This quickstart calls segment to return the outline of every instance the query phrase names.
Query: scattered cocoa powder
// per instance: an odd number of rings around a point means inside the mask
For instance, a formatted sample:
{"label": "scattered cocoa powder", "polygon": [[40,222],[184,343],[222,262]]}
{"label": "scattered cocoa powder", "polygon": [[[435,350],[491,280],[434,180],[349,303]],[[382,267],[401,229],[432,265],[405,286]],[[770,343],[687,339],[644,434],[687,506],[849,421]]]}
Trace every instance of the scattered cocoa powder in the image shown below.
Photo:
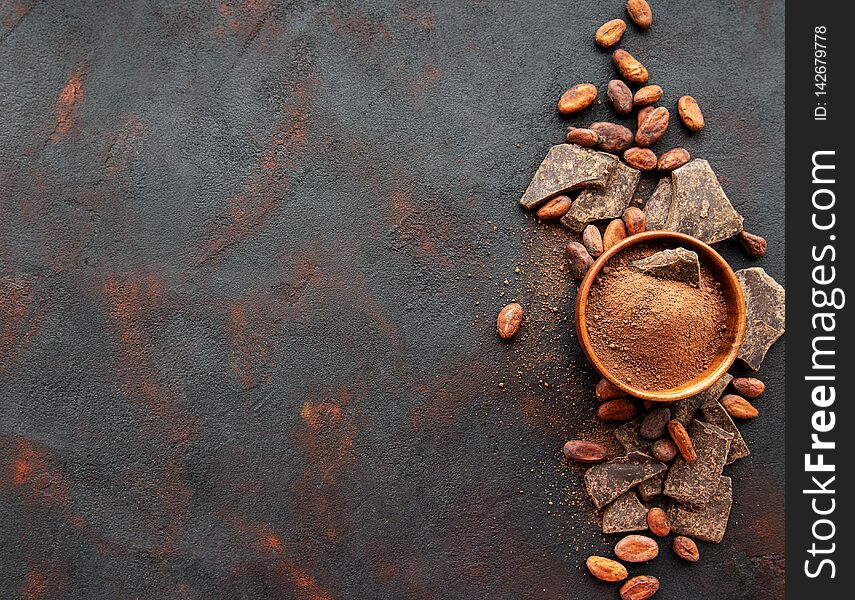
{"label": "scattered cocoa powder", "polygon": [[591,288],[587,311],[587,324],[594,351],[612,374],[631,385],[650,390],[662,390],[676,387],[700,375],[707,369],[723,341],[726,324],[726,306],[725,299],[709,268],[701,261],[701,285],[696,288],[681,282],[651,277],[636,270],[629,264],[667,247],[660,244],[642,244],[623,251],[609,261],[608,268],[599,273]]}

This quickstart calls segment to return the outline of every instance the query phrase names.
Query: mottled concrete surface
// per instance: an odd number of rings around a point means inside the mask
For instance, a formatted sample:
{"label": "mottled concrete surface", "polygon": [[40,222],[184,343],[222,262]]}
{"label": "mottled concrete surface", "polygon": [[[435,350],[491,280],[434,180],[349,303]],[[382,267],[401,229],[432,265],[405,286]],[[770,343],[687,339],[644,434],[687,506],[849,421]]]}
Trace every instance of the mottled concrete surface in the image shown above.
{"label": "mottled concrete surface", "polygon": [[[594,420],[593,377],[565,317],[574,304],[575,286],[560,269],[564,231],[539,225],[515,204],[547,148],[564,137],[555,103],[562,88],[582,80],[604,86],[613,73],[608,55],[593,45],[594,28],[623,12],[623,2],[385,0],[276,3],[265,0],[126,2],[0,0],[0,598],[51,598],[336,598],[612,598],[616,592],[583,572],[584,558],[615,543],[599,533],[578,470],[560,462],[561,443],[570,436],[607,437]],[[711,162],[750,229],[769,238],[770,256],[759,263],[783,283],[783,7],[778,2],[654,2],[655,24],[646,34],[630,28],[623,45],[645,62],[670,107],[683,92],[698,97],[709,125],[698,137],[673,126],[657,149],[683,144]],[[656,563],[631,570],[662,577],[661,598],[781,598],[783,560],[783,342],[772,349],[761,372],[770,389],[758,403],[762,417],[742,428],[753,455],[732,467],[736,503],[727,537],[721,546],[702,545],[699,565],[678,564],[667,550]],[[519,339],[501,344],[494,334],[495,313],[513,298],[530,312]],[[737,267],[752,264],[732,242],[721,247]],[[605,105],[571,121],[579,125],[611,115]]]}

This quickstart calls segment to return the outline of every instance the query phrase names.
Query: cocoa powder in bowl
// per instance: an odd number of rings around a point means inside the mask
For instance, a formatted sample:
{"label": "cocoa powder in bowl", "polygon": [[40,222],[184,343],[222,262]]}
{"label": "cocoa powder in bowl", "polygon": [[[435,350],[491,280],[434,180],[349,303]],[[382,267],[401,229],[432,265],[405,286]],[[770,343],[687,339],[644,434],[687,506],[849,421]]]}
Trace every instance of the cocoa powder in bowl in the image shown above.
{"label": "cocoa powder in bowl", "polygon": [[727,308],[725,298],[710,269],[700,259],[700,284],[696,287],[683,282],[648,275],[631,266],[633,262],[674,246],[660,243],[634,245],[612,257],[596,277],[591,286],[586,314],[587,327],[593,349],[605,368],[615,377],[634,387],[655,391],[670,389],[686,383],[703,374],[715,358],[717,350],[725,343]]}

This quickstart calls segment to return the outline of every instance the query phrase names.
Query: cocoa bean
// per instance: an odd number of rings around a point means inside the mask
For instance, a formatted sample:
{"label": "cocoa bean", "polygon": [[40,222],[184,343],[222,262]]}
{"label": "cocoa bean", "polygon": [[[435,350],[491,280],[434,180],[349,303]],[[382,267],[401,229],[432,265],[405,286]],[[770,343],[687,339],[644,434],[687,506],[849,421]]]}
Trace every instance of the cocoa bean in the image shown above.
{"label": "cocoa bean", "polygon": [[632,83],[639,84],[644,84],[648,81],[649,75],[647,70],[641,62],[640,62],[628,52],[622,49],[614,50],[612,58],[615,65],[621,74],[623,78]]}
{"label": "cocoa bean", "polygon": [[671,419],[671,409],[665,406],[655,408],[646,414],[638,429],[640,437],[646,440],[655,440],[662,435],[668,423]]}
{"label": "cocoa bean", "polygon": [[667,151],[659,157],[658,165],[658,169],[663,172],[670,172],[684,165],[690,161],[691,157],[688,151],[683,148],[678,147]]}
{"label": "cocoa bean", "polygon": [[596,122],[589,127],[599,135],[599,140],[598,147],[605,151],[614,153],[624,151],[633,145],[633,134],[628,128],[611,122]]}
{"label": "cocoa bean", "polygon": [[624,580],[628,577],[627,569],[620,563],[614,560],[598,556],[591,556],[586,560],[586,565],[590,573],[598,579],[608,582],[616,582]]}
{"label": "cocoa bean", "polygon": [[623,155],[624,161],[631,167],[644,171],[651,171],[657,168],[657,158],[654,152],[647,148],[632,147],[626,150]]}
{"label": "cocoa bean", "polygon": [[598,409],[597,415],[601,420],[610,421],[628,421],[634,419],[637,413],[637,409],[633,401],[627,398],[619,398],[604,402]]}
{"label": "cocoa bean", "polygon": [[633,563],[645,562],[653,559],[659,554],[659,548],[657,542],[653,539],[643,535],[632,534],[626,536],[617,543],[614,549],[615,555],[622,560]]}
{"label": "cocoa bean", "polygon": [[658,85],[649,85],[643,87],[636,91],[633,100],[634,105],[637,107],[645,107],[654,104],[660,100],[663,94],[663,89]]}
{"label": "cocoa bean", "polygon": [[759,414],[758,410],[749,402],[741,396],[734,394],[726,394],[720,401],[721,404],[730,415],[732,417],[738,419],[751,419],[756,418]]}
{"label": "cocoa bean", "polygon": [[766,255],[767,249],[767,242],[762,236],[755,235],[743,230],[740,232],[739,239],[741,245],[748,255],[754,258],[760,258]]}
{"label": "cocoa bean", "polygon": [[594,147],[599,141],[599,135],[594,131],[590,129],[569,127],[566,136],[566,142],[575,144],[586,147]]}
{"label": "cocoa bean", "polygon": [[603,377],[597,384],[595,392],[596,397],[600,402],[623,397],[626,397],[626,392],[616,386],[608,380]]}
{"label": "cocoa bean", "polygon": [[641,128],[644,121],[650,114],[654,109],[656,107],[650,106],[642,108],[638,111],[637,120],[637,129]]}
{"label": "cocoa bean", "polygon": [[626,582],[620,589],[620,596],[621,600],[646,600],[655,595],[659,588],[659,581],[656,577],[643,575],[634,577]]}
{"label": "cocoa bean", "polygon": [[563,115],[568,115],[576,113],[590,106],[596,99],[598,95],[597,89],[593,84],[585,83],[583,84],[576,84],[562,94],[558,103],[558,110]]}
{"label": "cocoa bean", "polygon": [[605,448],[599,444],[583,440],[569,440],[563,447],[564,456],[569,460],[586,464],[599,462],[605,459],[607,454]]}
{"label": "cocoa bean", "polygon": [[645,213],[639,207],[631,206],[624,211],[622,218],[624,222],[626,231],[628,236],[634,235],[646,231],[647,222]]}
{"label": "cocoa bean", "polygon": [[591,256],[595,258],[601,255],[603,251],[603,243],[602,236],[597,226],[589,223],[584,230],[582,236],[582,243],[588,251]]}
{"label": "cocoa bean", "polygon": [[553,220],[561,217],[568,212],[571,206],[571,200],[568,196],[560,195],[551,199],[538,210],[536,214],[537,217],[542,220]]}
{"label": "cocoa bean", "polygon": [[653,15],[650,7],[646,0],[628,0],[626,7],[627,12],[631,20],[639,27],[643,29],[647,29],[652,25]]}
{"label": "cocoa bean", "polygon": [[661,138],[667,130],[670,118],[670,114],[667,108],[663,107],[656,107],[646,118],[639,128],[635,136],[635,143],[643,147],[650,146]]}
{"label": "cocoa bean", "polygon": [[669,462],[675,458],[679,451],[674,443],[670,439],[662,438],[653,442],[651,449],[653,456],[662,462]]}
{"label": "cocoa bean", "polygon": [[614,109],[619,115],[624,116],[628,115],[632,112],[633,106],[633,95],[626,83],[619,79],[614,79],[609,82],[607,89],[607,97]]}
{"label": "cocoa bean", "polygon": [[568,260],[570,275],[576,279],[581,280],[590,267],[593,263],[593,259],[582,244],[574,241],[572,241],[567,244],[565,249]]}
{"label": "cocoa bean", "polygon": [[693,444],[689,435],[684,426],[678,420],[670,420],[667,427],[669,434],[684,460],[690,463],[694,463],[697,457]]}
{"label": "cocoa bean", "polygon": [[603,244],[604,250],[607,250],[619,242],[627,237],[627,231],[624,223],[622,219],[613,219],[607,226],[603,235]]}
{"label": "cocoa bean", "polygon": [[741,377],[732,380],[732,385],[739,395],[745,398],[752,399],[759,397],[765,390],[765,385],[760,379],[749,377]]}
{"label": "cocoa bean", "polygon": [[497,319],[497,331],[502,339],[511,339],[516,335],[521,325],[523,316],[523,310],[520,304],[516,303],[512,303],[505,306],[499,313]]}
{"label": "cocoa bean", "polygon": [[605,23],[597,29],[595,36],[597,44],[604,48],[608,48],[615,45],[620,41],[626,30],[626,23],[621,19],[614,19]]}
{"label": "cocoa bean", "polygon": [[670,534],[670,524],[667,517],[667,513],[661,508],[657,507],[649,508],[647,515],[647,522],[649,529],[657,536],[664,537]]}
{"label": "cocoa bean", "polygon": [[676,556],[686,561],[694,563],[699,561],[699,551],[695,542],[689,538],[684,536],[675,536],[672,547]]}
{"label": "cocoa bean", "polygon": [[678,113],[683,123],[690,131],[697,132],[701,130],[705,124],[704,118],[700,108],[696,100],[691,96],[686,95],[681,97],[678,101]]}

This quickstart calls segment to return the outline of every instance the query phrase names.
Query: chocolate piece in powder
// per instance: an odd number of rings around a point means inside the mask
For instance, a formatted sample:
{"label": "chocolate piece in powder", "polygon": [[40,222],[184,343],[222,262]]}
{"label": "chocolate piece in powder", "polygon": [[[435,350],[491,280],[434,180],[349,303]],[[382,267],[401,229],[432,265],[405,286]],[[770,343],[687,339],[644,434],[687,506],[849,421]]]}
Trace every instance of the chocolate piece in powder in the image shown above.
{"label": "chocolate piece in powder", "polygon": [[705,422],[716,426],[733,435],[733,439],[727,457],[726,464],[731,464],[737,460],[751,455],[748,447],[739,430],[728,413],[717,399],[710,399],[701,406],[701,414]]}
{"label": "chocolate piece in powder", "polygon": [[743,230],[743,219],[735,210],[721,187],[715,174],[706,160],[695,159],[672,172],[672,191],[673,197],[664,229],[685,233],[709,244],[718,242],[733,236]]}
{"label": "chocolate piece in powder", "polygon": [[725,373],[722,377],[706,390],[694,396],[675,402],[670,405],[673,413],[673,418],[681,423],[684,427],[688,428],[698,409],[710,400],[718,400],[733,378],[729,373]]}
{"label": "chocolate piece in powder", "polygon": [[537,206],[553,196],[584,188],[604,188],[618,160],[615,156],[592,150],[573,144],[558,144],[550,149],[518,203],[529,210]]}
{"label": "chocolate piece in powder", "polygon": [[656,278],[682,282],[697,288],[700,283],[700,265],[697,253],[681,247],[660,251],[640,260],[632,261],[632,266],[642,273]]}
{"label": "chocolate piece in powder", "polygon": [[575,231],[582,231],[588,223],[599,220],[620,217],[631,202],[640,179],[640,172],[620,162],[615,167],[607,183],[603,189],[587,189],[582,191],[573,203],[570,209],[560,220],[563,224]]}
{"label": "chocolate piece in powder", "polygon": [[679,502],[697,507],[703,506],[714,492],[727,458],[733,435],[715,426],[696,420],[691,426],[690,437],[698,458],[692,464],[679,457],[673,464],[665,480],[663,493]]}
{"label": "chocolate piece in powder", "polygon": [[738,358],[754,370],[758,370],[767,352],[772,345],[785,332],[785,289],[760,267],[752,267],[734,272],[744,292],[747,310],[745,339]]}
{"label": "chocolate piece in powder", "polygon": [[666,465],[641,452],[633,452],[623,457],[616,458],[609,462],[596,465],[587,470],[584,476],[587,491],[597,509],[601,509],[619,496],[638,484],[665,471]]}
{"label": "chocolate piece in powder", "polygon": [[722,476],[709,500],[703,507],[696,509],[674,502],[668,510],[668,519],[673,533],[712,543],[720,543],[723,539],[728,522],[732,503],[732,482],[730,477]]}
{"label": "chocolate piece in powder", "polygon": [[646,530],[648,528],[646,519],[647,515],[647,510],[641,503],[635,493],[627,492],[620,496],[605,508],[602,521],[602,531],[607,534]]}
{"label": "chocolate piece in powder", "polygon": [[647,231],[664,230],[672,200],[672,185],[671,176],[662,177],[645,205],[645,212],[647,220]]}

